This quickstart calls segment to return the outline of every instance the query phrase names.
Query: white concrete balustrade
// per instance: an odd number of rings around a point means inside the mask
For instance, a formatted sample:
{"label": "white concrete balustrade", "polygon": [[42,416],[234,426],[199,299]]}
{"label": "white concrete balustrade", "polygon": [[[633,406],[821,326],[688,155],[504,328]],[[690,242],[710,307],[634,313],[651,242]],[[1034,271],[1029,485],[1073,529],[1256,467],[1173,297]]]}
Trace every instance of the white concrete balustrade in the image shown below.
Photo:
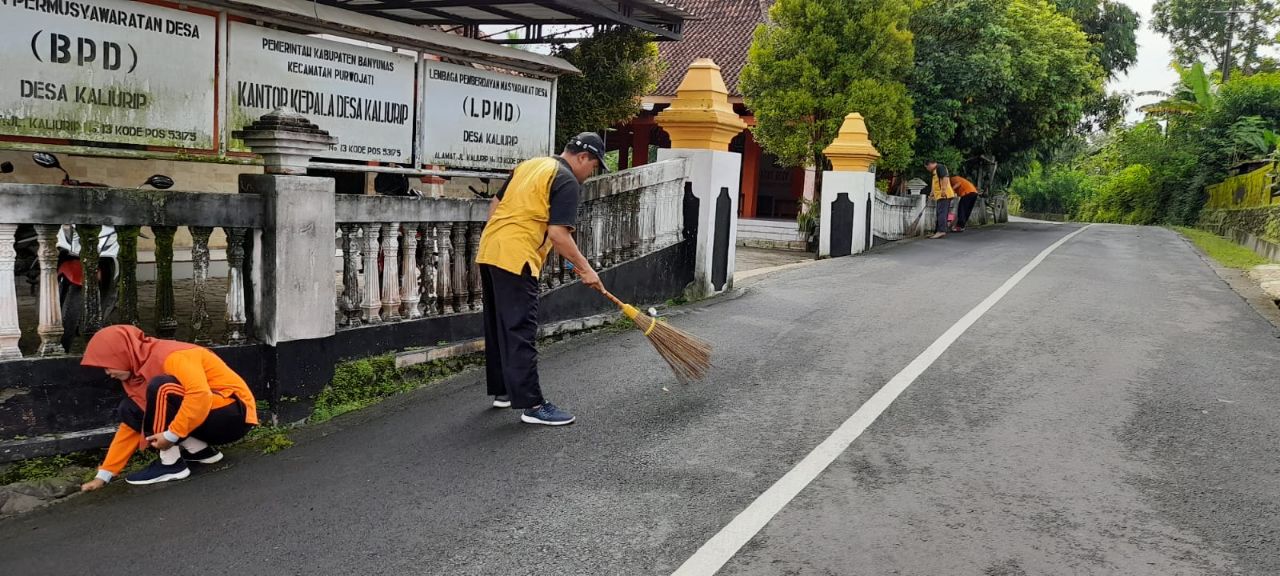
{"label": "white concrete balustrade", "polygon": [[[338,326],[345,328],[443,315],[476,312],[482,308],[481,284],[475,259],[489,207],[488,200],[465,200],[345,196],[338,198],[338,236],[335,272],[338,294],[336,312]],[[674,245],[680,237],[684,174],[682,161],[661,162],[592,179],[584,185],[575,234],[580,249],[596,269],[604,269]],[[577,280],[564,259],[552,252],[541,274],[542,289],[549,290]]]}

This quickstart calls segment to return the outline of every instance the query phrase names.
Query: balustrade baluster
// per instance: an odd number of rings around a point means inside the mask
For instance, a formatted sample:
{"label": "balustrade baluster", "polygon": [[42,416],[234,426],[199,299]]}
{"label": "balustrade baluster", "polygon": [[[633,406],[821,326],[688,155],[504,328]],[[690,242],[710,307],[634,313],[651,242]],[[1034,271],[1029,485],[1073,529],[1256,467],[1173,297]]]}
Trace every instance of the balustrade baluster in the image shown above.
{"label": "balustrade baluster", "polygon": [[441,314],[451,314],[455,312],[452,299],[451,268],[451,254],[453,250],[451,239],[452,222],[441,222],[436,225],[437,231],[438,253],[437,272],[437,293],[438,309]]}
{"label": "balustrade baluster", "polygon": [[22,358],[19,342],[21,335],[18,317],[17,297],[14,274],[16,267],[17,253],[15,247],[15,235],[18,228],[18,224],[0,224],[0,360],[17,359]]}
{"label": "balustrade baluster", "polygon": [[452,244],[454,248],[452,287],[452,291],[454,310],[460,313],[468,310],[467,302],[469,291],[467,277],[469,267],[467,249],[467,222],[453,222],[452,227]]}
{"label": "balustrade baluster", "polygon": [[137,242],[141,229],[137,226],[118,226],[116,230],[119,243],[119,252],[116,260],[119,266],[118,295],[118,302],[117,307],[121,323],[137,326],[140,324],[138,306],[137,271]]}
{"label": "balustrade baluster", "polygon": [[622,257],[621,251],[622,245],[622,224],[624,215],[622,206],[618,195],[613,195],[608,198],[609,226],[609,245],[607,262],[609,266],[613,266],[619,263]]}
{"label": "balustrade baluster", "polygon": [[604,268],[604,257],[605,223],[603,208],[603,199],[597,199],[592,201],[590,209],[590,214],[592,241],[591,239],[592,250],[589,256],[594,269],[598,270]]}
{"label": "balustrade baluster", "polygon": [[438,273],[437,269],[438,253],[438,244],[436,238],[436,229],[429,223],[421,223],[420,228],[423,234],[423,246],[419,253],[419,257],[422,270],[422,276],[420,280],[421,291],[423,295],[423,315],[428,316],[433,316],[437,314],[437,293]]}
{"label": "balustrade baluster", "polygon": [[418,250],[418,223],[404,223],[403,228],[403,240],[401,244],[402,255],[401,262],[401,290],[402,318],[410,320],[420,318],[422,314],[419,306],[421,301],[420,288]]}
{"label": "balustrade baluster", "polygon": [[639,256],[640,248],[640,236],[641,194],[639,190],[628,193],[626,202],[628,226],[627,227],[627,243],[625,251],[628,259],[634,259]]}
{"label": "balustrade baluster", "polygon": [[364,286],[361,306],[363,311],[362,320],[364,324],[374,324],[381,323],[382,319],[379,314],[382,307],[379,290],[380,277],[378,269],[379,239],[380,228],[379,224],[364,224],[363,229],[364,233],[362,251],[364,259]]}
{"label": "balustrade baluster", "polygon": [[468,259],[470,267],[469,280],[469,303],[471,311],[480,311],[483,307],[483,301],[482,284],[477,257],[484,226],[484,222],[470,222],[469,227],[469,255]]}
{"label": "balustrade baluster", "polygon": [[245,240],[249,230],[245,228],[224,228],[228,241],[227,255],[228,267],[228,279],[225,316],[226,324],[226,341],[230,344],[240,344],[246,342],[248,337],[245,327],[247,320],[243,269],[245,258]]}
{"label": "balustrade baluster", "polygon": [[83,225],[75,227],[80,240],[80,261],[83,273],[82,291],[83,309],[80,325],[81,331],[86,339],[92,337],[103,326],[103,316],[101,282],[96,280],[100,272],[107,275],[110,271],[101,269],[101,259],[99,241],[102,231],[102,225]]}
{"label": "balustrade baluster", "polygon": [[382,283],[382,311],[383,321],[394,322],[401,320],[399,311],[401,307],[398,257],[400,228],[398,222],[393,222],[382,225],[382,265],[381,269]]}
{"label": "balustrade baluster", "polygon": [[153,226],[152,230],[155,237],[156,280],[155,293],[156,319],[156,335],[167,338],[172,337],[176,332],[178,324],[175,316],[173,280],[173,244],[176,227],[166,226]]}
{"label": "balustrade baluster", "polygon": [[37,355],[44,356],[56,355],[65,353],[61,340],[64,332],[61,310],[57,277],[58,256],[57,235],[62,228],[57,225],[40,225],[35,226],[38,244],[38,256],[40,268],[39,299],[39,322],[37,330],[41,343]]}
{"label": "balustrade baluster", "polygon": [[558,267],[557,259],[558,254],[551,252],[548,255],[544,263],[544,267],[541,278],[544,282],[546,289],[549,290],[553,289],[559,285],[559,281],[557,273]]}
{"label": "balustrade baluster", "polygon": [[608,267],[611,263],[613,219],[611,197],[604,197],[597,201],[599,214],[600,230],[599,238],[600,242],[599,256],[601,268]]}
{"label": "balustrade baluster", "polygon": [[206,344],[211,343],[210,331],[211,323],[207,307],[206,293],[208,281],[210,262],[210,255],[208,245],[213,229],[208,227],[188,227],[192,237],[193,290],[192,294],[193,304],[192,324],[193,332],[193,341],[200,344]]}
{"label": "balustrade baluster", "polygon": [[361,321],[361,294],[359,282],[360,252],[360,242],[358,237],[361,227],[357,224],[342,224],[340,228],[342,235],[343,269],[343,290],[340,300],[340,314],[339,325],[346,327],[360,326]]}

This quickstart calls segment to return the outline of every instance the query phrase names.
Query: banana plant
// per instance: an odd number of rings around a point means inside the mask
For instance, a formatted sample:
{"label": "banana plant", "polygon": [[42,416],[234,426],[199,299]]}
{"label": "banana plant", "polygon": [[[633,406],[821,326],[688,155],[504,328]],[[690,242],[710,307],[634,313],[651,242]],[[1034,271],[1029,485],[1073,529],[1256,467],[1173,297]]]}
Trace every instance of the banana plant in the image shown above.
{"label": "banana plant", "polygon": [[1205,72],[1203,63],[1198,62],[1189,68],[1174,64],[1174,68],[1178,72],[1180,79],[1179,83],[1172,92],[1157,91],[1141,92],[1140,96],[1160,96],[1166,98],[1163,101],[1143,106],[1138,109],[1151,116],[1162,117],[1193,115],[1214,108],[1217,100],[1216,89],[1210,76]]}

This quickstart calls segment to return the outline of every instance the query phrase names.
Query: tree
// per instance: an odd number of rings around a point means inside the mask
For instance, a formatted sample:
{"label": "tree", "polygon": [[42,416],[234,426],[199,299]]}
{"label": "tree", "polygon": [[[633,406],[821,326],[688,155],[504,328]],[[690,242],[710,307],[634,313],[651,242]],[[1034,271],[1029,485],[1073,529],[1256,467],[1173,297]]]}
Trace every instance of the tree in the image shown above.
{"label": "tree", "polygon": [[920,122],[916,152],[918,159],[959,160],[984,156],[1001,162],[1028,165],[1037,152],[1048,152],[1074,133],[1086,111],[1100,100],[1105,74],[1087,38],[1076,23],[1043,0],[935,0],[917,13],[910,24],[916,35],[916,67],[909,86]]}
{"label": "tree", "polygon": [[1127,6],[1115,0],[1054,0],[1054,5],[1064,14],[1075,20],[1088,37],[1100,64],[1109,76],[1114,77],[1128,70],[1137,61],[1137,48],[1136,33],[1140,24],[1138,14]]}
{"label": "tree", "polygon": [[1168,37],[1174,48],[1174,57],[1185,67],[1199,61],[1208,60],[1214,63],[1217,70],[1223,70],[1227,63],[1224,59],[1231,18],[1222,12],[1235,7],[1240,10],[1254,11],[1253,15],[1239,14],[1235,15],[1234,37],[1230,65],[1232,69],[1248,75],[1273,66],[1274,62],[1260,54],[1260,48],[1275,43],[1280,17],[1280,7],[1275,0],[1158,0],[1154,5],[1152,27],[1158,32]]}
{"label": "tree", "polygon": [[911,33],[905,28],[914,3],[902,0],[778,0],[770,10],[770,23],[757,28],[740,84],[747,106],[756,114],[755,136],[765,150],[778,157],[784,165],[823,167],[825,162],[821,151],[833,141],[846,114],[859,111],[865,117],[872,140],[882,154],[879,167],[893,172],[907,167],[914,135],[911,103],[902,80],[910,72],[913,50]]}
{"label": "tree", "polygon": [[557,54],[581,70],[582,75],[561,77],[557,97],[556,145],[560,145],[576,134],[586,131],[601,131],[629,120],[640,112],[640,98],[654,91],[662,71],[662,63],[655,44],[645,33],[631,29],[618,29],[605,32],[583,41],[570,48],[559,48]]}
{"label": "tree", "polygon": [[[1052,0],[1059,11],[1076,21],[1088,38],[1099,63],[1109,78],[1114,78],[1130,69],[1137,60],[1137,45],[1136,34],[1140,24],[1139,16],[1134,10],[1115,0]],[[1103,132],[1109,130],[1123,122],[1129,108],[1131,97],[1126,94],[1099,94],[1086,108],[1085,118],[1078,130],[1082,133]]]}

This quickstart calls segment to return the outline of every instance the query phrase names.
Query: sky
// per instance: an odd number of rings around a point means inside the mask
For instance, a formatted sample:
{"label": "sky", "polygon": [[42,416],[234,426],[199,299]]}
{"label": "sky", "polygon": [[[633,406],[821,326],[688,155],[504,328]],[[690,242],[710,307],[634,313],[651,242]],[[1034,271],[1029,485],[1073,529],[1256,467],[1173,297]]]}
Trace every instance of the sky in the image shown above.
{"label": "sky", "polygon": [[[1168,91],[1178,80],[1177,74],[1171,67],[1171,45],[1165,37],[1152,30],[1150,26],[1152,8],[1155,0],[1119,0],[1139,13],[1141,25],[1137,34],[1138,50],[1137,61],[1127,73],[1111,81],[1108,87],[1112,92],[1140,92],[1154,90]],[[1129,121],[1142,120],[1142,115],[1136,107],[1161,100],[1158,96],[1134,97],[1128,117]]]}

